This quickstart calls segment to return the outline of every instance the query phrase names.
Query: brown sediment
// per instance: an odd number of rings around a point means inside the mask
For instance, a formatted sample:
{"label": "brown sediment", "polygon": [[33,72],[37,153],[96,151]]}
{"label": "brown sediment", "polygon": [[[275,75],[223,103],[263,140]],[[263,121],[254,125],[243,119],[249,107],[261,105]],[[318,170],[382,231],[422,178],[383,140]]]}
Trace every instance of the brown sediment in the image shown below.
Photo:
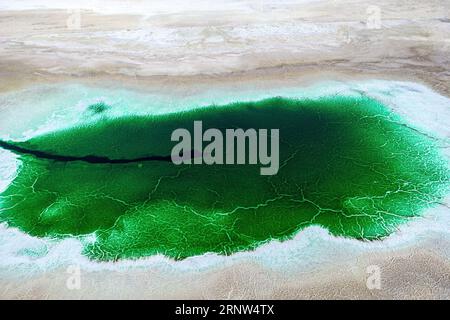
{"label": "brown sediment", "polygon": [[[448,37],[449,22],[444,19],[449,10],[446,0],[418,1],[378,1],[382,25],[380,29],[368,29],[366,9],[374,3],[364,0],[352,0],[332,5],[325,3],[297,3],[276,11],[264,10],[247,13],[225,12],[204,12],[185,15],[161,15],[146,19],[144,25],[139,15],[104,15],[89,11],[82,11],[82,25],[80,30],[66,29],[67,14],[65,10],[0,11],[0,92],[8,92],[24,88],[30,85],[69,82],[116,87],[119,82],[123,87],[184,97],[212,88],[239,89],[245,86],[261,89],[288,86],[304,86],[323,80],[347,80],[381,79],[420,82],[446,96],[450,96],[450,45]],[[348,254],[344,250],[337,252],[338,260],[325,262],[319,270],[274,271],[256,262],[238,263],[208,271],[180,273],[176,274],[159,270],[132,270],[125,272],[102,271],[83,273],[81,290],[68,290],[66,286],[67,274],[63,269],[21,279],[0,277],[0,298],[190,298],[194,299],[211,298],[223,299],[232,298],[325,298],[404,299],[427,298],[448,299],[450,292],[449,240],[443,234],[431,232],[415,244],[400,248],[387,247],[384,251]],[[165,37],[160,46],[154,41],[139,41],[128,33],[143,31],[147,35],[170,32],[181,37],[191,34],[192,39],[186,41]],[[369,265],[378,265],[382,272],[382,290],[369,290],[366,285],[367,275],[366,270]],[[294,32],[287,29],[304,24],[325,28],[322,33]],[[448,202],[435,210],[448,215]],[[124,32],[125,39],[112,38],[113,32]],[[254,36],[260,26],[273,26],[272,31],[265,29]],[[437,114],[436,122],[447,121]],[[11,112],[0,105],[0,112]]]}

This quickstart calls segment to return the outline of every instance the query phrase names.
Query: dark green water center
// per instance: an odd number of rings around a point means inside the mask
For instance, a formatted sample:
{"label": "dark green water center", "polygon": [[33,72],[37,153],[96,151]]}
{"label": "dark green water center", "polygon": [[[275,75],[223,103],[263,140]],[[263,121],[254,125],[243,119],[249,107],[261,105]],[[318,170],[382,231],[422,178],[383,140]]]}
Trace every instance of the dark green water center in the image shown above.
{"label": "dark green water center", "polygon": [[[239,103],[218,107],[213,106],[182,113],[154,116],[104,117],[98,121],[35,137],[26,142],[10,144],[10,150],[20,155],[21,165],[16,178],[1,196],[0,219],[34,236],[60,238],[96,233],[96,242],[85,242],[85,254],[94,259],[105,260],[142,257],[159,253],[178,259],[209,252],[224,254],[251,249],[272,239],[288,239],[307,226],[318,225],[326,228],[334,235],[370,240],[379,239],[392,233],[401,224],[436,203],[447,191],[449,174],[446,163],[440,158],[432,141],[405,125],[403,121],[378,102],[367,98],[331,97],[314,100],[293,100],[278,98],[249,103]],[[261,176],[259,165],[175,165],[168,161],[155,161],[147,157],[170,155],[174,142],[169,141],[172,131],[178,128],[192,129],[194,120],[202,120],[204,128],[280,129],[280,168],[276,176]],[[115,160],[111,162],[97,163],[85,161],[88,157]],[[108,113],[107,105],[99,104],[92,109]],[[141,159],[141,161],[120,161],[127,159]]]}

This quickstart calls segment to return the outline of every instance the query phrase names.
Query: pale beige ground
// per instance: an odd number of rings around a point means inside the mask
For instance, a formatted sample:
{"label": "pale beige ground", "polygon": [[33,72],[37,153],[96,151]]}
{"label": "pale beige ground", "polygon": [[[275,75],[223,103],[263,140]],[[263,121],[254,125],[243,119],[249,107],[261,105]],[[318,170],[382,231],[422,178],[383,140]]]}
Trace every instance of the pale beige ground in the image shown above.
{"label": "pale beige ground", "polygon": [[[286,272],[274,271],[264,267],[257,263],[243,263],[208,271],[179,273],[166,270],[151,270],[120,272],[107,271],[95,272],[81,272],[80,290],[69,290],[65,284],[70,276],[65,270],[46,273],[39,276],[12,281],[0,280],[0,297],[10,299],[229,299],[448,299],[450,292],[450,265],[448,260],[442,258],[443,251],[448,250],[450,243],[449,239],[435,239],[423,242],[416,247],[405,250],[388,251],[381,254],[368,253],[363,255],[353,256],[346,262],[325,265],[318,270]],[[381,272],[381,289],[368,289],[367,284],[368,279],[367,266],[377,265]]]}
{"label": "pale beige ground", "polygon": [[[450,51],[450,3],[444,0],[416,1],[397,1],[338,0],[334,1],[303,1],[281,4],[276,1],[242,1],[247,9],[192,12],[186,9],[173,13],[153,13],[149,16],[127,15],[105,15],[81,9],[80,28],[70,25],[72,13],[65,10],[0,11],[0,90],[6,90],[31,83],[67,80],[94,81],[123,80],[128,85],[164,84],[169,87],[202,84],[208,85],[252,79],[275,79],[282,81],[301,75],[306,79],[327,78],[335,73],[337,77],[385,77],[410,80],[422,80],[437,90],[448,95]],[[380,12],[380,24],[371,22],[376,16],[376,9]]]}
{"label": "pale beige ground", "polygon": [[[208,87],[226,87],[232,89],[250,83],[257,88],[291,85],[305,85],[323,79],[347,80],[371,78],[405,80],[423,83],[444,95],[450,96],[450,9],[448,0],[402,1],[339,0],[280,4],[275,1],[252,2],[240,1],[240,9],[215,9],[199,12],[183,9],[153,14],[147,17],[136,15],[113,15],[81,10],[81,28],[67,28],[68,11],[59,10],[0,11],[0,92],[15,90],[33,84],[69,81],[116,86],[119,81],[124,87],[152,88],[168,94],[188,95]],[[106,272],[84,273],[81,290],[67,291],[65,270],[19,280],[0,279],[0,298],[375,298],[433,298],[448,299],[450,295],[450,239],[434,234],[412,246],[376,254],[368,253],[349,256],[346,262],[329,263],[319,270],[284,272],[270,270],[257,263],[235,265],[199,273],[173,274],[156,270],[133,271],[125,273]],[[377,264],[382,270],[382,290],[370,290],[366,288],[367,266]],[[377,28],[367,28],[374,4],[380,9],[381,25]]]}

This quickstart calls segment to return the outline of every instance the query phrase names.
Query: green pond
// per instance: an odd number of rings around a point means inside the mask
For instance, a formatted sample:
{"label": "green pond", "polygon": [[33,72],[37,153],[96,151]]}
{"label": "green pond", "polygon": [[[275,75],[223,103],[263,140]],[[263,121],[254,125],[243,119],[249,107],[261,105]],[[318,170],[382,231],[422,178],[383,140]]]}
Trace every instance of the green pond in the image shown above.
{"label": "green pond", "polygon": [[[16,178],[1,195],[0,220],[33,236],[59,238],[96,234],[95,237],[80,237],[84,245],[84,254],[95,260],[113,260],[162,254],[177,259],[212,252],[227,255],[238,251],[252,249],[272,239],[284,240],[292,238],[299,230],[312,225],[322,226],[334,235],[367,240],[381,239],[395,231],[398,227],[437,203],[448,192],[449,171],[446,161],[441,158],[433,141],[410,127],[400,118],[379,102],[365,97],[332,96],[318,99],[295,99],[275,98],[258,101],[206,107],[167,115],[107,117],[109,106],[101,103],[92,106],[92,112],[106,115],[96,116],[94,121],[40,135],[23,142],[2,141],[0,146],[17,154],[21,162]],[[261,165],[177,165],[165,160],[176,143],[170,140],[172,131],[181,127],[192,131],[195,120],[202,120],[204,129],[217,128],[223,131],[228,128],[280,129],[280,167],[277,175],[265,176],[260,174]]]}

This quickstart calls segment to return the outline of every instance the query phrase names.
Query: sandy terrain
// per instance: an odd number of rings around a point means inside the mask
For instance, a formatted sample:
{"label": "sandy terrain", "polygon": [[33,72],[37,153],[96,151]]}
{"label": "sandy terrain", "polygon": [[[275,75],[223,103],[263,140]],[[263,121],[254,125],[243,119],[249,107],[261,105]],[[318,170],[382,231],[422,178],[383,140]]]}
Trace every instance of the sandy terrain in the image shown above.
{"label": "sandy terrain", "polygon": [[[389,249],[374,253],[369,252],[358,254],[338,249],[333,258],[313,268],[294,268],[288,272],[279,268],[270,269],[257,262],[238,262],[208,270],[189,271],[181,272],[168,267],[110,271],[81,271],[80,289],[68,289],[67,284],[71,276],[63,269],[17,278],[0,280],[0,297],[10,299],[163,299],[448,299],[450,292],[450,266],[448,262],[450,243],[448,239],[438,239],[442,234],[435,235],[414,245],[403,249]],[[379,289],[366,286],[371,277],[368,272],[373,265],[380,268],[381,280]]]}
{"label": "sandy terrain", "polygon": [[[237,4],[196,11],[181,6],[176,12],[148,9],[144,16],[132,11],[126,15],[90,11],[82,8],[78,11],[50,10],[0,11],[0,39],[2,40],[0,54],[1,77],[0,88],[4,90],[31,82],[52,82],[60,80],[104,81],[119,79],[132,86],[134,78],[140,84],[157,82],[169,86],[203,83],[209,85],[226,81],[248,80],[252,78],[284,80],[301,75],[304,79],[329,78],[329,74],[369,77],[390,77],[412,80],[422,80],[443,93],[448,93],[449,74],[450,26],[448,15],[450,5],[445,1],[414,2],[406,1],[378,1],[375,8],[371,2],[357,0],[307,1],[289,1],[230,1]],[[128,1],[130,9],[143,1]]]}
{"label": "sandy terrain", "polygon": [[[450,97],[450,2],[443,0],[418,1],[384,0],[375,2],[363,0],[307,1],[239,1],[219,2],[209,8],[203,1],[193,0],[191,6],[171,6],[156,0],[153,7],[143,1],[132,0],[106,7],[103,1],[82,3],[80,10],[60,2],[59,7],[49,5],[34,10],[33,2],[19,10],[11,4],[0,4],[0,92],[11,92],[31,85],[71,82],[148,90],[183,97],[213,88],[231,90],[248,86],[259,89],[289,86],[304,86],[323,80],[388,79],[421,83],[445,96]],[[429,214],[431,229],[418,232],[407,241],[400,241],[401,234],[372,250],[368,245],[345,248],[345,241],[339,246],[329,239],[319,246],[323,252],[334,252],[328,259],[311,258],[311,262],[285,268],[269,266],[261,262],[271,254],[270,250],[235,258],[222,265],[196,270],[195,262],[184,262],[190,270],[182,272],[170,262],[155,268],[146,267],[129,270],[82,270],[82,284],[79,290],[68,290],[66,284],[68,275],[64,267],[16,277],[10,269],[0,268],[0,298],[305,298],[309,299],[320,298],[427,298],[448,299],[450,295],[450,233],[438,229],[442,222],[438,216],[449,215],[449,199]],[[381,272],[381,288],[371,290],[367,287],[368,267],[377,265]],[[422,112],[433,115],[440,128],[449,116],[430,109]],[[439,133],[443,138],[443,151],[449,155],[448,132],[443,128]],[[402,232],[415,231],[413,227]],[[449,227],[448,218],[443,225]]]}

